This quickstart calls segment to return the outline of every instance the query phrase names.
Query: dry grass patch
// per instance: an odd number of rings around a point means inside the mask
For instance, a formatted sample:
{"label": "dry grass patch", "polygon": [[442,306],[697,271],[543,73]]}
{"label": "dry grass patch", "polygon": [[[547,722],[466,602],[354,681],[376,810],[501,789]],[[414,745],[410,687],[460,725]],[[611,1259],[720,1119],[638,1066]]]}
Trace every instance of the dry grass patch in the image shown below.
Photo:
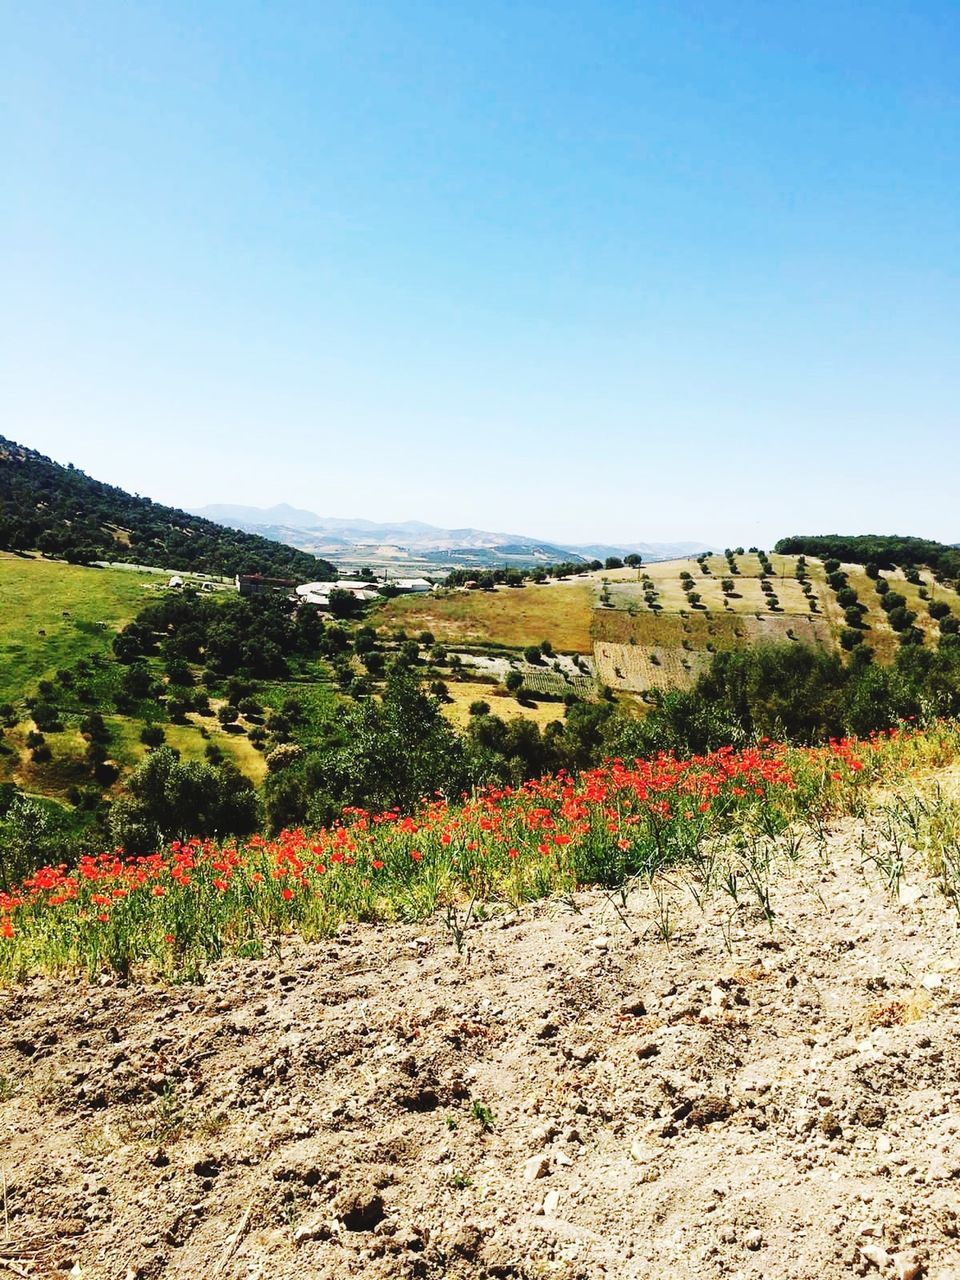
{"label": "dry grass patch", "polygon": [[497,643],[513,647],[537,645],[547,638],[558,652],[589,653],[592,647],[591,618],[594,601],[594,587],[584,582],[562,582],[518,588],[499,588],[494,591],[452,591],[427,597],[403,596],[390,601],[371,612],[371,623],[377,626],[403,629],[413,635],[425,630],[432,632],[439,642]]}
{"label": "dry grass patch", "polygon": [[488,703],[492,714],[503,720],[528,719],[533,721],[542,729],[550,722],[564,719],[565,705],[556,701],[534,702],[522,704],[497,686],[479,682],[449,682],[448,689],[451,701],[443,705],[443,714],[459,729],[464,729],[470,720],[469,707],[475,701],[482,700]]}

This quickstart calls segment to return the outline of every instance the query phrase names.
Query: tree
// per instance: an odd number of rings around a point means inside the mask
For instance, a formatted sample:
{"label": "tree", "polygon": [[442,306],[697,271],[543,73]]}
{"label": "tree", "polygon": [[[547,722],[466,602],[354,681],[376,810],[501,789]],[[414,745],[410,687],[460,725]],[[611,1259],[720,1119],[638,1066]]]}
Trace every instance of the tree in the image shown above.
{"label": "tree", "polygon": [[642,563],[642,556],[636,553],[629,553],[624,559],[624,563],[631,568],[639,568]]}
{"label": "tree", "polygon": [[603,568],[610,570],[619,569],[623,567],[623,560],[616,556],[610,556],[605,559]]}
{"label": "tree", "polygon": [[329,594],[329,605],[331,613],[335,618],[352,618],[358,616],[363,611],[363,602],[357,598],[353,592],[341,588],[333,587]]}
{"label": "tree", "polygon": [[507,675],[504,682],[506,687],[509,692],[516,693],[520,690],[524,682],[524,677],[519,671],[511,670]]}
{"label": "tree", "polygon": [[230,704],[224,704],[217,710],[217,717],[221,725],[225,727],[235,724],[239,717],[239,711],[237,707]]}
{"label": "tree", "polygon": [[230,764],[215,766],[194,761],[184,763],[170,747],[162,746],[151,752],[129,778],[130,798],[116,801],[111,809],[110,824],[113,837],[128,853],[152,853],[170,838],[188,839],[192,836],[246,835],[256,829],[259,815],[256,795],[251,784]]}
{"label": "tree", "polygon": [[524,649],[524,657],[527,662],[532,665],[538,665],[542,664],[542,651],[538,646],[532,645]]}

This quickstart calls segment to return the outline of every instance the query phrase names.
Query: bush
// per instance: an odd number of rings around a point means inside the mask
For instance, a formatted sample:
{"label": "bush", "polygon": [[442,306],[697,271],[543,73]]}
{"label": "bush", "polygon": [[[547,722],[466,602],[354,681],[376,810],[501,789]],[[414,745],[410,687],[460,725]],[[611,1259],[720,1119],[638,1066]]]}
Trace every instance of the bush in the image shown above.
{"label": "bush", "polygon": [[239,708],[230,704],[225,704],[218,709],[217,713],[217,717],[221,725],[228,726],[236,723],[239,717]]}
{"label": "bush", "polygon": [[274,748],[264,759],[269,773],[276,773],[301,760],[305,753],[301,746],[291,743],[283,743]]}
{"label": "bush", "polygon": [[469,707],[469,712],[470,716],[485,716],[490,714],[490,704],[481,699],[472,702]]}
{"label": "bush", "polygon": [[140,735],[140,742],[151,749],[159,748],[165,741],[165,732],[161,725],[154,724],[148,724],[142,729]]}

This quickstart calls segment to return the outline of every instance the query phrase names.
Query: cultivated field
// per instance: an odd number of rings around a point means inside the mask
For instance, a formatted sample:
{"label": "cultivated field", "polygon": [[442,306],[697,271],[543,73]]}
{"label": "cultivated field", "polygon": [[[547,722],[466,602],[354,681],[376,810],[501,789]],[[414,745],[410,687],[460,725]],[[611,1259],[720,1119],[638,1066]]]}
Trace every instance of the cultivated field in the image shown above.
{"label": "cultivated field", "polygon": [[13,1275],[103,1276],[409,1280],[640,1280],[660,1274],[684,1280],[792,1280],[851,1275],[954,1280],[960,1266],[956,1202],[960,993],[955,844],[960,827],[954,730],[795,750],[776,747],[607,769],[388,821],[223,847],[199,841],[126,862],[109,853],[78,870],[50,867],[0,905],[0,1121],[3,1125],[4,1262]]}
{"label": "cultivated field", "polygon": [[[576,580],[485,592],[452,591],[427,598],[408,597],[393,601],[374,613],[376,625],[431,631],[443,642],[522,648],[548,638],[556,650],[593,656],[597,679],[620,694],[690,687],[715,652],[767,642],[796,642],[835,653],[846,620],[820,560],[808,560],[808,590],[797,577],[797,556],[771,555],[767,573],[757,553],[747,553],[733,556],[733,569],[724,556],[661,562],[642,567],[597,571]],[[891,627],[872,582],[860,566],[842,566],[866,610],[864,637],[881,663],[891,663],[899,647],[899,637]],[[960,599],[955,591],[936,585],[929,571],[921,573],[922,585],[910,584],[900,570],[883,574],[892,589],[904,595],[928,644],[935,644],[940,631],[926,610],[930,599],[943,600],[960,616]]]}

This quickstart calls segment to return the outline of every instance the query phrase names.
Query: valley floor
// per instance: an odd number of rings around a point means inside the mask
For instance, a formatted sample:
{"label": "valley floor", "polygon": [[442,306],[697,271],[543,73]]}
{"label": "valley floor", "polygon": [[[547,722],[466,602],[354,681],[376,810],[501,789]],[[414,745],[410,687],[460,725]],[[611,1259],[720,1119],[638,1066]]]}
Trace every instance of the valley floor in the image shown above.
{"label": "valley floor", "polygon": [[478,1277],[703,1277],[925,1276],[940,1280],[960,1274],[956,1181],[960,1176],[960,952],[955,913],[919,869],[908,868],[892,897],[868,859],[878,832],[868,822],[845,819],[770,880],[773,922],[715,899],[698,908],[681,878],[615,901],[596,891],[506,914],[469,929],[462,956],[442,920],[415,927],[355,926],[320,944],[286,943],[275,960],[221,962],[200,987],[41,978],[0,994],[0,1111],[6,1203],[0,1273],[108,1278]]}

